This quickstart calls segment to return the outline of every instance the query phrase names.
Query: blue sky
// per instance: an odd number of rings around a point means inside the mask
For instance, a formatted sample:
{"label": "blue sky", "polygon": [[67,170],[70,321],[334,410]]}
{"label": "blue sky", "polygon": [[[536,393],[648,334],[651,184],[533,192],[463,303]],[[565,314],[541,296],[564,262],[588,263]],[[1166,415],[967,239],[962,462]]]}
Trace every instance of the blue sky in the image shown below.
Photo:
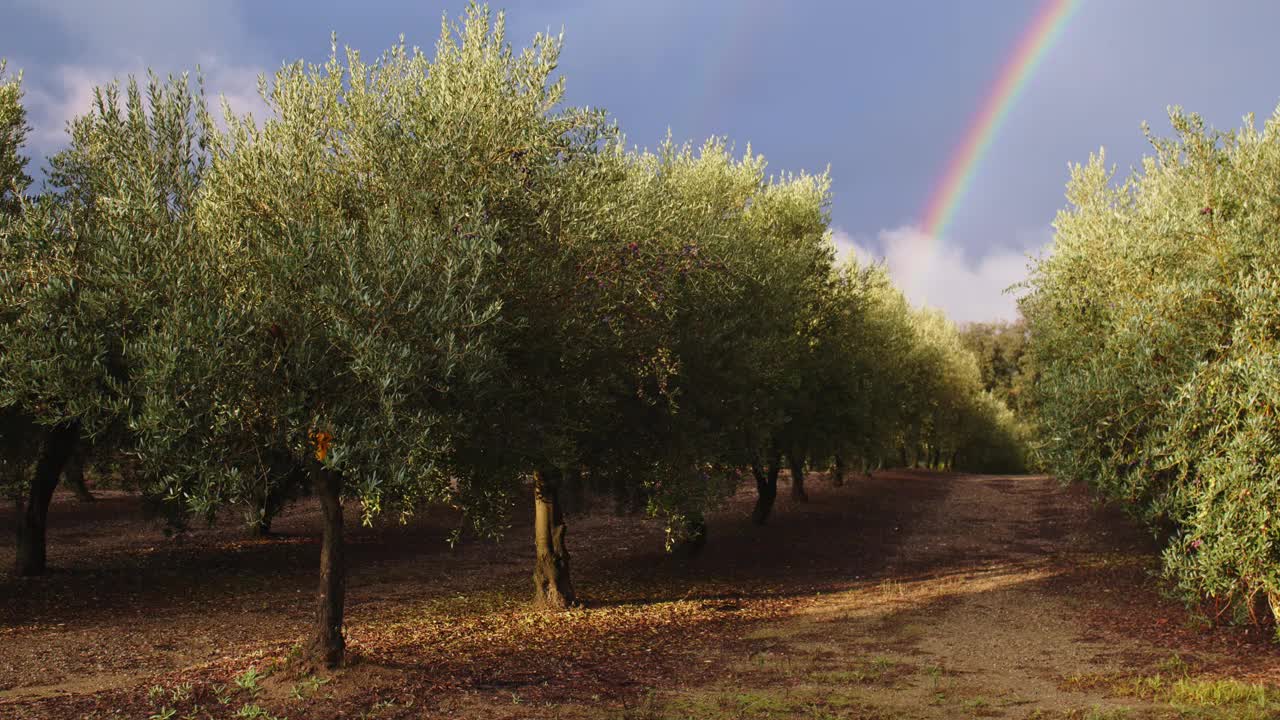
{"label": "blue sky", "polygon": [[[959,321],[1010,315],[1013,299],[1000,291],[1025,275],[1025,254],[1039,252],[1051,238],[1050,224],[1062,201],[1068,166],[1102,147],[1123,172],[1148,151],[1139,124],[1148,120],[1159,134],[1167,131],[1166,106],[1176,104],[1201,113],[1216,127],[1235,127],[1248,111],[1265,120],[1280,100],[1280,79],[1274,74],[1274,29],[1280,26],[1280,3],[1263,0],[1086,0],[1031,79],[990,149],[945,238],[926,238],[917,227],[926,202],[969,121],[1038,6],[1030,0],[779,2],[744,0],[606,2],[513,0],[492,6],[508,12],[508,38],[519,47],[541,30],[565,31],[562,65],[570,103],[605,107],[619,120],[632,143],[651,147],[667,134],[697,142],[715,133],[767,156],[773,170],[833,170],[833,224],[840,247],[883,258],[913,300],[940,306]],[[64,121],[85,109],[92,85],[149,67],[168,72],[203,65],[211,85],[238,105],[252,105],[257,74],[298,58],[320,61],[327,55],[331,30],[346,44],[376,54],[403,33],[410,44],[433,46],[444,12],[457,17],[465,3],[191,0],[116,2],[4,0],[0,4],[0,53],[23,70],[37,158],[61,145]]]}

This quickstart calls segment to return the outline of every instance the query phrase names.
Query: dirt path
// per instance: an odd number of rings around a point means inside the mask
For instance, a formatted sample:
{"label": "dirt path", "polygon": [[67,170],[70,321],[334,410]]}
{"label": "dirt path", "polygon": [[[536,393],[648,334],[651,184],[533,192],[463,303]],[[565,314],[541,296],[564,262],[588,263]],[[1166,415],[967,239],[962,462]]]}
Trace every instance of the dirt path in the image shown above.
{"label": "dirt path", "polygon": [[633,717],[959,718],[964,717],[1051,718],[1280,718],[1280,697],[1273,689],[1280,663],[1274,646],[1236,631],[1231,638],[1180,627],[1166,630],[1172,616],[1187,620],[1181,610],[1158,599],[1147,573],[1154,568],[1154,547],[1128,523],[1046,477],[1003,477],[909,473],[900,482],[945,485],[946,491],[909,525],[904,522],[883,568],[852,587],[823,597],[785,618],[750,631],[716,682],[652,695],[632,712]]}
{"label": "dirt path", "polygon": [[377,718],[809,718],[1280,718],[1280,652],[1259,629],[1199,629],[1182,609],[1156,594],[1154,547],[1131,524],[1050,479],[886,471],[833,488],[817,473],[809,479],[811,503],[781,502],[768,527],[755,527],[746,520],[752,497],[746,490],[711,520],[711,542],[695,559],[661,553],[661,529],[651,522],[602,512],[572,519],[570,540],[583,610],[551,616],[528,610],[529,528],[518,524],[500,544],[469,542],[451,551],[443,541],[453,518],[446,513],[352,530],[348,636],[356,664],[330,676],[309,679],[279,672],[246,688],[235,682],[250,668],[268,672],[286,656],[306,625],[317,538],[315,508],[301,502],[277,522],[278,538],[246,541],[235,527],[204,528],[176,543],[139,518],[131,499],[109,495],[89,507],[59,495],[53,517],[50,577],[33,580],[0,579],[0,718],[193,717]]}

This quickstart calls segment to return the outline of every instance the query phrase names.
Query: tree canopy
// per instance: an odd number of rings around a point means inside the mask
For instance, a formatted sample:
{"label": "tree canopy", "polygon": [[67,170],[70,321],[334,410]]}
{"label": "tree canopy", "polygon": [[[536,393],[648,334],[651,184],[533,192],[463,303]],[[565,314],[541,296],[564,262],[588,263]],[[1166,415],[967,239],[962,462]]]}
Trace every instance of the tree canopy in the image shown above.
{"label": "tree canopy", "polygon": [[1279,380],[1276,362],[1277,249],[1274,228],[1279,210],[1271,190],[1280,174],[1280,114],[1257,130],[1251,121],[1236,132],[1211,132],[1200,117],[1174,108],[1170,116],[1176,135],[1168,139],[1149,136],[1155,153],[1120,184],[1100,153],[1073,169],[1067,195],[1071,206],[1059,214],[1054,252],[1037,263],[1023,307],[1030,334],[1028,353],[1035,380],[1029,394],[1044,462],[1062,478],[1092,483],[1149,523],[1163,541],[1166,573],[1191,599],[1210,598],[1223,613],[1232,608],[1244,617],[1280,608],[1280,577],[1274,551],[1278,428],[1273,407]]}

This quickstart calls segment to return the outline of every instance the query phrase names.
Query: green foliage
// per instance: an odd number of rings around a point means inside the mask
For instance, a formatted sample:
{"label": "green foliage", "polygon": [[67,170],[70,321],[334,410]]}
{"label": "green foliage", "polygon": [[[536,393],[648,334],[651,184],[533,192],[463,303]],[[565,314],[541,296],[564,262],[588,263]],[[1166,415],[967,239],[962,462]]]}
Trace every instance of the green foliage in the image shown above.
{"label": "green foliage", "polygon": [[249,494],[279,454],[299,466],[317,460],[343,474],[346,494],[361,500],[366,519],[389,505],[407,511],[419,502],[453,496],[443,461],[463,422],[462,401],[491,371],[493,354],[486,333],[501,307],[487,270],[503,246],[517,242],[516,228],[494,213],[532,173],[523,173],[516,148],[494,154],[498,142],[527,144],[530,167],[537,171],[558,152],[537,130],[544,125],[550,48],[516,57],[500,48],[500,33],[489,36],[487,18],[473,10],[459,45],[444,31],[434,65],[423,53],[397,45],[371,64],[354,51],[334,52],[325,66],[286,65],[262,91],[270,116],[261,126],[249,117],[227,117],[227,130],[212,136],[212,156],[194,228],[203,242],[200,254],[173,274],[189,294],[137,349],[152,359],[146,375],[147,401],[137,423],[145,455],[170,489],[200,511]]}
{"label": "green foliage", "polygon": [[178,513],[209,515],[227,503],[244,502],[268,515],[318,462],[341,475],[345,497],[359,501],[366,521],[387,508],[407,513],[424,502],[450,502],[484,532],[501,528],[510,500],[534,471],[576,477],[667,519],[675,543],[736,488],[743,469],[786,455],[818,461],[838,456],[876,466],[898,457],[978,469],[1012,469],[1021,462],[1016,426],[1005,404],[985,391],[977,361],[941,314],[913,310],[880,267],[837,266],[829,232],[829,175],[766,175],[766,161],[749,149],[740,158],[719,138],[697,148],[668,140],[652,152],[632,149],[602,111],[563,106],[563,81],[554,77],[562,41],[539,35],[521,52],[507,44],[503,17],[473,4],[456,24],[445,20],[433,56],[399,43],[372,61],[336,44],[324,65],[290,64],[260,82],[266,117],[225,115],[215,124],[201,89],[182,77],[112,84],[97,91],[92,109],[70,125],[70,146],[50,161],[51,194],[28,199],[19,146],[26,133],[16,81],[0,85],[0,155],[8,187],[0,259],[0,438],[22,440],[46,426],[75,422],[100,445],[138,460],[142,488]]}
{"label": "green foliage", "polygon": [[20,197],[30,185],[31,179],[26,173],[27,158],[20,153],[30,131],[26,118],[25,108],[22,104],[21,73],[14,76],[6,74],[7,62],[0,57],[0,215],[13,216],[17,214],[20,206]]}
{"label": "green foliage", "polygon": [[961,338],[966,347],[975,354],[978,360],[984,389],[999,398],[1010,408],[1016,410],[1021,409],[1020,399],[1025,387],[1024,363],[1027,341],[1026,321],[1020,318],[1014,322],[1001,321],[982,323],[970,323],[961,328]]}
{"label": "green foliage", "polygon": [[[21,77],[11,77],[6,74],[7,63],[0,58],[0,247],[7,251],[21,207],[21,196],[30,181],[25,171],[27,160],[21,153],[28,131],[25,110],[21,102]],[[24,469],[33,459],[32,444],[26,441],[35,431],[30,417],[13,406],[0,401],[0,493],[18,496]],[[19,309],[6,293],[0,301],[0,324],[6,325],[12,322]],[[13,271],[0,272],[0,283],[16,284],[20,276]],[[0,356],[8,354],[4,340],[0,336]]]}
{"label": "green foliage", "polygon": [[1270,189],[1280,177],[1280,116],[1273,116],[1259,132],[1251,122],[1232,134],[1208,131],[1198,116],[1171,111],[1175,139],[1151,139],[1156,153],[1125,183],[1116,187],[1101,155],[1074,169],[1067,193],[1073,207],[1059,214],[1054,254],[1040,261],[1029,283],[1033,291],[1023,304],[1031,335],[1029,353],[1035,378],[1030,399],[1041,434],[1039,449],[1050,468],[1066,479],[1090,481],[1107,494],[1125,502],[1165,538],[1165,572],[1190,599],[1209,597],[1221,611],[1256,617],[1260,610],[1280,608],[1280,570],[1274,549],[1280,538],[1274,519],[1280,438],[1273,401],[1280,387],[1277,237],[1274,231],[1280,210]]}
{"label": "green foliage", "polygon": [[163,279],[166,266],[183,261],[195,188],[201,171],[199,128],[191,122],[200,102],[183,77],[162,82],[153,75],[145,89],[130,80],[123,96],[117,84],[96,91],[93,111],[71,123],[71,145],[51,160],[50,184],[55,191],[34,199],[20,196],[17,214],[5,218],[0,238],[0,413],[19,422],[5,422],[6,447],[26,447],[29,453],[12,461],[18,467],[30,461],[30,449],[39,447],[39,427],[75,422],[91,435],[120,434],[134,405],[130,384],[137,358],[127,351],[129,340],[150,326],[173,300]]}
{"label": "green foliage", "polygon": [[660,298],[668,317],[671,376],[663,390],[665,412],[642,423],[649,435],[644,442],[660,451],[659,461],[668,469],[656,482],[650,510],[678,520],[687,512],[697,515],[718,503],[737,484],[739,469],[756,462],[778,443],[792,407],[804,401],[798,362],[808,359],[806,329],[831,272],[831,250],[824,240],[830,180],[825,176],[798,175],[765,180],[763,159],[748,152],[737,161],[721,141],[712,140],[695,155],[688,146],[665,145],[657,153],[638,157],[640,169],[652,175],[653,201],[664,206],[645,215],[666,220],[652,235],[668,243],[668,262],[677,272],[662,290]]}

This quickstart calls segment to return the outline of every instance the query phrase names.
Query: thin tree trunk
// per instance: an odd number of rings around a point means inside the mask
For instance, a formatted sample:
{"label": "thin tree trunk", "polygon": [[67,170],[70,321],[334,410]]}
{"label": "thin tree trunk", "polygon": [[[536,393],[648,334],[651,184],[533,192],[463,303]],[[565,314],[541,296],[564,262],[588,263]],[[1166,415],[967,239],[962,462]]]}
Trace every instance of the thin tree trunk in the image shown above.
{"label": "thin tree trunk", "polygon": [[840,455],[836,455],[834,459],[834,464],[831,476],[832,485],[836,487],[841,487],[844,483],[844,466],[843,461]]}
{"label": "thin tree trunk", "polygon": [[79,437],[79,428],[77,422],[57,426],[48,431],[29,486],[29,495],[23,512],[19,515],[17,527],[17,546],[15,571],[18,576],[33,576],[43,574],[47,568],[47,555],[46,538],[48,509],[55,489],[70,456],[74,453]]}
{"label": "thin tree trunk", "polygon": [[534,488],[535,510],[535,537],[536,559],[534,578],[535,593],[534,604],[539,607],[559,610],[569,608],[576,603],[570,576],[570,559],[565,542],[566,526],[558,494],[559,471],[542,470],[535,473]]}
{"label": "thin tree trunk", "polygon": [[284,508],[291,498],[299,494],[299,489],[306,481],[306,469],[295,464],[289,457],[274,463],[271,469],[271,475],[267,478],[268,486],[262,495],[252,500],[245,513],[249,534],[253,537],[263,538],[270,535],[273,520]]}
{"label": "thin tree trunk", "polygon": [[904,468],[908,467],[908,461],[907,450],[905,445],[900,447],[900,452],[901,464]]}
{"label": "thin tree trunk", "polygon": [[96,499],[86,486],[84,478],[84,471],[87,460],[87,450],[81,445],[71,455],[63,472],[63,477],[66,484],[74,493],[78,500],[84,502],[91,502]]}
{"label": "thin tree trunk", "polygon": [[345,642],[342,631],[345,599],[345,571],[343,510],[341,498],[342,486],[341,475],[317,463],[310,467],[314,489],[321,503],[323,518],[323,536],[320,563],[320,579],[317,597],[317,613],[306,655],[309,661],[318,667],[333,668],[344,662]]}
{"label": "thin tree trunk", "polygon": [[805,488],[805,453],[793,452],[787,455],[790,461],[791,475],[792,479],[791,486],[791,495],[792,499],[800,502],[807,502],[808,498]]}
{"label": "thin tree trunk", "polygon": [[272,518],[264,512],[262,508],[251,508],[245,510],[246,521],[249,537],[262,539],[270,537],[271,532],[271,524]]}
{"label": "thin tree trunk", "polygon": [[777,479],[781,464],[781,457],[776,455],[771,460],[766,470],[762,469],[758,463],[753,463],[752,467],[757,483],[757,501],[752,514],[752,521],[759,526],[766,523],[771,513],[777,494]]}

